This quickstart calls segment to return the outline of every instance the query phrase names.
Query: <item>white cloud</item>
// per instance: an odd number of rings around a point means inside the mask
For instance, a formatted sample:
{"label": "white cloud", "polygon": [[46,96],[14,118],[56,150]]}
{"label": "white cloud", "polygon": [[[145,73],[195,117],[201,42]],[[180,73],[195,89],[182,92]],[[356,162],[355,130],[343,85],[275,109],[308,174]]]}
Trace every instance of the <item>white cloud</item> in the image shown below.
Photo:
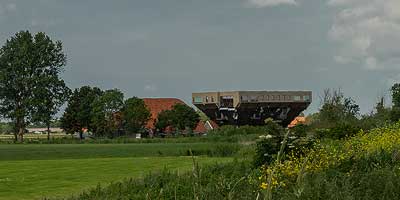
{"label": "white cloud", "polygon": [[340,47],[335,58],[337,62],[342,64],[355,63],[360,63],[367,69],[371,70],[394,69],[400,69],[400,46],[398,45],[400,42],[400,0],[330,0],[327,4],[338,9],[334,22],[329,33],[330,38],[334,41],[338,43]]}
{"label": "white cloud", "polygon": [[272,6],[285,5],[297,5],[298,3],[294,0],[248,0],[248,3],[250,3],[250,5],[254,6],[259,8]]}

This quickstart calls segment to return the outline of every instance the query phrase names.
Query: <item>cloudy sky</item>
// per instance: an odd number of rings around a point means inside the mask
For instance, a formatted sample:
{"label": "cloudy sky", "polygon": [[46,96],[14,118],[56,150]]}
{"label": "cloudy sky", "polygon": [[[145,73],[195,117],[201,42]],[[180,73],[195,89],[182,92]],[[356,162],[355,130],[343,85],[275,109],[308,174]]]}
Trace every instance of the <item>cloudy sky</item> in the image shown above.
{"label": "cloudy sky", "polygon": [[380,95],[389,95],[389,87],[400,80],[400,0],[116,0],[0,0],[0,43],[2,44],[17,31],[28,30],[33,32],[44,31],[54,39],[62,41],[68,58],[68,63],[63,77],[72,89],[84,85],[98,86],[104,89],[120,88],[127,96],[152,97],[177,97],[189,102],[193,91],[233,90],[312,90],[314,94],[314,102],[308,112],[317,111],[320,101],[319,97],[324,88],[341,88],[347,96],[354,98],[361,107],[363,112],[369,112]]}

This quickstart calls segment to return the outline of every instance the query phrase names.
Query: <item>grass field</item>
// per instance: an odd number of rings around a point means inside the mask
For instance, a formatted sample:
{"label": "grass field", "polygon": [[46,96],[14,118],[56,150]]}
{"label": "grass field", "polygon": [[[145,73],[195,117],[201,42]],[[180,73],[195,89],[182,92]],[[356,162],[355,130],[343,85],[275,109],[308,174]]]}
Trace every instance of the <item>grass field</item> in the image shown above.
{"label": "grass field", "polygon": [[[57,145],[0,145],[0,199],[40,199],[44,197],[52,197],[69,196],[90,188],[94,187],[99,183],[104,184],[130,177],[139,177],[151,171],[156,171],[161,170],[165,167],[170,169],[185,170],[190,169],[192,165],[192,157],[177,156],[189,149],[197,149],[210,148],[209,144],[204,143],[202,144],[87,144]],[[205,157],[198,157],[199,164],[209,164],[217,162],[226,162],[232,160],[231,158]],[[160,158],[160,151],[163,156]]]}
{"label": "grass field", "polygon": [[9,145],[0,145],[0,161],[5,160],[29,160],[52,159],[71,159],[94,158],[104,158],[127,157],[137,157],[160,156],[185,156],[190,155],[189,149],[198,154],[205,154],[211,151],[223,150],[226,146],[233,145],[222,143],[156,143],[142,144],[138,144],[33,144],[25,145],[27,144]]}

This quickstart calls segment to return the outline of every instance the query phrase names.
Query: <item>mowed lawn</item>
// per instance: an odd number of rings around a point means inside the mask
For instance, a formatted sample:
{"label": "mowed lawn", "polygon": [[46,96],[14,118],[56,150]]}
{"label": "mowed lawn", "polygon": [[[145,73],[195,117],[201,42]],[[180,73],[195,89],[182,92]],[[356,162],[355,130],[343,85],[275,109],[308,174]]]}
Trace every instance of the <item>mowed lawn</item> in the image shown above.
{"label": "mowed lawn", "polygon": [[[193,162],[191,157],[183,156],[178,156],[183,152],[187,151],[187,147],[200,148],[207,148],[209,144],[104,144],[40,145],[0,145],[0,199],[41,199],[44,197],[62,197],[77,194],[83,190],[97,186],[99,183],[103,185],[130,177],[140,177],[148,173],[163,170],[164,168],[183,171],[191,169]],[[233,160],[229,158],[204,157],[195,157],[200,164],[209,164],[217,162],[227,162]]]}

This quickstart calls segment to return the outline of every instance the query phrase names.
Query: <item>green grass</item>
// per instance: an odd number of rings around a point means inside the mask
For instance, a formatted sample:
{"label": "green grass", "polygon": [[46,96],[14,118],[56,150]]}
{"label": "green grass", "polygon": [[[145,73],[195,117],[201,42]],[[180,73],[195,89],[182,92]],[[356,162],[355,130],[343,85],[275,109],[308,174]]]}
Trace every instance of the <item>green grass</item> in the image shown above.
{"label": "green grass", "polygon": [[197,155],[208,155],[225,156],[232,152],[222,152],[230,149],[231,148],[235,148],[235,144],[219,143],[175,143],[150,143],[146,144],[33,144],[25,145],[27,144],[9,145],[0,145],[0,161],[9,160],[25,160],[70,159],[96,158],[135,157],[164,156],[185,156],[190,155],[189,150],[191,150]]}
{"label": "green grass", "polygon": [[[215,149],[218,145],[205,143],[177,144],[153,144],[65,144],[55,145],[51,144],[41,145],[32,144],[4,145],[0,145],[0,200],[27,199],[41,199],[44,197],[60,197],[69,196],[72,194],[78,194],[84,190],[96,187],[99,183],[104,186],[112,182],[119,181],[126,178],[135,177],[141,177],[147,174],[151,171],[159,171],[165,168],[175,170],[187,170],[192,168],[192,157],[185,156],[190,149],[196,152],[206,152],[211,149]],[[209,164],[217,162],[227,162],[233,160],[231,158],[207,157],[198,157],[199,164]]]}
{"label": "green grass", "polygon": [[[15,161],[0,161],[0,199],[8,200],[27,199],[40,199],[45,196],[47,197],[68,196],[72,194],[77,194],[87,189],[94,187],[99,183],[106,184],[126,178],[133,177],[140,177],[151,171],[163,170],[163,168],[185,170],[190,169],[192,165],[192,157],[137,157],[135,158],[106,158],[84,159],[39,160]],[[225,162],[231,160],[230,158],[213,158],[199,157],[198,160],[201,164],[208,164],[217,162]]]}

